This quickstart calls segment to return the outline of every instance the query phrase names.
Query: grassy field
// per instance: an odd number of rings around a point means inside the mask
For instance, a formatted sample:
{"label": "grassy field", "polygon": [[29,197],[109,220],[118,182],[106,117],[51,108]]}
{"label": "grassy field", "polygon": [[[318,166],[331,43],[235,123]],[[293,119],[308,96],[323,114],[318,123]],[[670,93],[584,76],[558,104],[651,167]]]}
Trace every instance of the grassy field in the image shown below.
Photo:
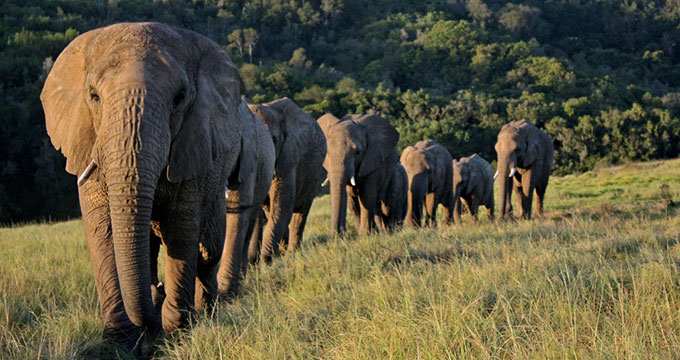
{"label": "grassy field", "polygon": [[[489,223],[485,218],[474,224],[467,215],[461,227],[449,226],[359,237],[352,230],[346,239],[329,235],[329,199],[325,197],[316,200],[301,251],[294,256],[277,259],[272,265],[251,268],[245,280],[243,294],[232,304],[219,306],[214,313],[200,316],[196,325],[170,340],[158,341],[153,357],[185,359],[391,359],[490,358],[680,358],[680,210],[674,209],[669,200],[680,202],[680,160],[638,163],[552,179],[548,190],[545,219],[528,221]],[[0,358],[108,358],[118,356],[101,339],[94,284],[81,223],[77,220],[62,223],[31,225],[0,229]]]}

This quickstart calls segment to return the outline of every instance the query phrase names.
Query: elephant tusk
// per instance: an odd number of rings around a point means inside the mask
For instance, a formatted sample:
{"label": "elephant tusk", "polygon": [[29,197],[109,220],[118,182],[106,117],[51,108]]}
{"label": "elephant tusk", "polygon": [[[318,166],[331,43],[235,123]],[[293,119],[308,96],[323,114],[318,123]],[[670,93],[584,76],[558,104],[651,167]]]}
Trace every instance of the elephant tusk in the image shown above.
{"label": "elephant tusk", "polygon": [[82,186],[87,180],[92,173],[96,168],[97,166],[93,159],[91,161],[80,176],[79,176],[77,180],[77,184],[78,186]]}
{"label": "elephant tusk", "polygon": [[514,166],[511,170],[510,175],[509,173],[509,178],[511,178],[515,175],[516,171],[516,169]]}
{"label": "elephant tusk", "polygon": [[321,187],[322,187],[326,186],[329,182],[329,178],[327,176],[324,181],[321,185]]}
{"label": "elephant tusk", "polygon": [[353,186],[357,186],[356,185],[355,177],[353,175],[350,180],[350,184]]}
{"label": "elephant tusk", "polygon": [[228,188],[225,187],[225,199],[228,199],[229,197],[229,192]]}
{"label": "elephant tusk", "polygon": [[494,175],[493,177],[494,181],[497,177],[499,173],[499,171],[497,170]]}

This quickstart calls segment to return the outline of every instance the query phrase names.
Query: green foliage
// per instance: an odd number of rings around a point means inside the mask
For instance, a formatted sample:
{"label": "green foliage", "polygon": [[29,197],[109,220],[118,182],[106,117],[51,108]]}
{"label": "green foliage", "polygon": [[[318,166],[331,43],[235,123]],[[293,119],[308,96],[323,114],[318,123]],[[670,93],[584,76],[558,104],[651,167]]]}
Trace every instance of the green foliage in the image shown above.
{"label": "green foliage", "polygon": [[493,148],[497,131],[508,121],[526,118],[544,128],[556,141],[556,174],[588,170],[600,163],[617,163],[632,160],[676,157],[680,153],[678,121],[680,114],[680,30],[677,26],[680,4],[677,0],[520,1],[488,0],[445,1],[275,0],[109,1],[57,0],[24,1],[10,0],[0,4],[0,172],[0,224],[49,217],[64,218],[78,215],[75,180],[63,172],[64,158],[52,149],[44,129],[44,119],[38,97],[44,80],[59,52],[76,36],[91,29],[122,21],[159,21],[197,31],[220,43],[240,69],[250,101],[257,103],[288,95],[315,117],[331,111],[339,117],[349,113],[379,113],[390,119],[401,133],[401,147],[429,137],[440,141],[457,157],[477,152],[492,161],[496,157]]}

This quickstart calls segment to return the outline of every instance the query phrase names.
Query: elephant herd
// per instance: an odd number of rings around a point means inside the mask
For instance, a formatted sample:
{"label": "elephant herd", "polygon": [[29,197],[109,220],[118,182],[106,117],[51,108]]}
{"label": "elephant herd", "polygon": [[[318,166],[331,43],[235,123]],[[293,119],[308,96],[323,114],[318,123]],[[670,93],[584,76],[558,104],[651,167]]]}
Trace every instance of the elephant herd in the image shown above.
{"label": "elephant herd", "polygon": [[[494,212],[493,178],[499,176],[501,215],[509,215],[512,186],[521,205],[518,215],[530,218],[532,197],[536,193],[536,213],[540,214],[553,160],[552,140],[528,121],[511,122],[501,129],[496,146],[498,171],[477,154],[456,161],[444,147],[429,139],[398,151],[399,134],[388,120],[378,115],[347,115],[340,119],[328,113],[315,121],[287,97],[257,106],[242,100],[245,89],[237,69],[219,45],[197,33],[156,23],[122,23],[86,32],[72,41],[58,57],[48,76],[41,95],[49,138],[66,157],[66,171],[77,176],[80,203],[106,339],[124,348],[139,352],[142,339],[187,326],[196,312],[207,310],[218,300],[228,301],[238,294],[239,284],[249,263],[268,262],[285,247],[285,253],[295,252],[302,240],[305,225],[313,200],[324,182],[330,185],[331,229],[339,234],[345,232],[348,205],[360,235],[376,230],[389,231],[400,225],[420,226],[424,207],[426,224],[435,225],[437,206],[442,205],[446,222],[460,223],[461,202],[476,216],[479,205],[486,206],[492,219]],[[165,280],[158,283],[158,255],[161,244],[165,247]]]}

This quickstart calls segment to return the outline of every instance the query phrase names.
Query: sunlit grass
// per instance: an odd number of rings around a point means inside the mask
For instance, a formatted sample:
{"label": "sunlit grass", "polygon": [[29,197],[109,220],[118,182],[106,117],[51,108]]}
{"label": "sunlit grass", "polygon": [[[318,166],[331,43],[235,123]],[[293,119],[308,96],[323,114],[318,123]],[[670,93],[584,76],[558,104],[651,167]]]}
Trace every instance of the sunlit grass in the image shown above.
{"label": "sunlit grass", "polygon": [[[196,325],[170,341],[158,341],[154,356],[163,358],[196,359],[332,358],[340,359],[539,358],[680,358],[680,217],[669,201],[680,202],[680,160],[634,164],[551,179],[544,218],[530,221],[489,223],[484,217],[476,224],[466,215],[463,226],[401,231],[358,238],[353,229],[347,238],[332,237],[329,230],[329,202],[327,196],[316,200],[300,252],[277,260],[271,265],[250,268],[241,295],[233,304],[220,305],[213,314],[201,315]],[[101,340],[95,290],[82,228],[79,220],[56,224],[30,225],[0,231],[0,358],[91,358],[93,353],[105,358],[116,355]]]}

